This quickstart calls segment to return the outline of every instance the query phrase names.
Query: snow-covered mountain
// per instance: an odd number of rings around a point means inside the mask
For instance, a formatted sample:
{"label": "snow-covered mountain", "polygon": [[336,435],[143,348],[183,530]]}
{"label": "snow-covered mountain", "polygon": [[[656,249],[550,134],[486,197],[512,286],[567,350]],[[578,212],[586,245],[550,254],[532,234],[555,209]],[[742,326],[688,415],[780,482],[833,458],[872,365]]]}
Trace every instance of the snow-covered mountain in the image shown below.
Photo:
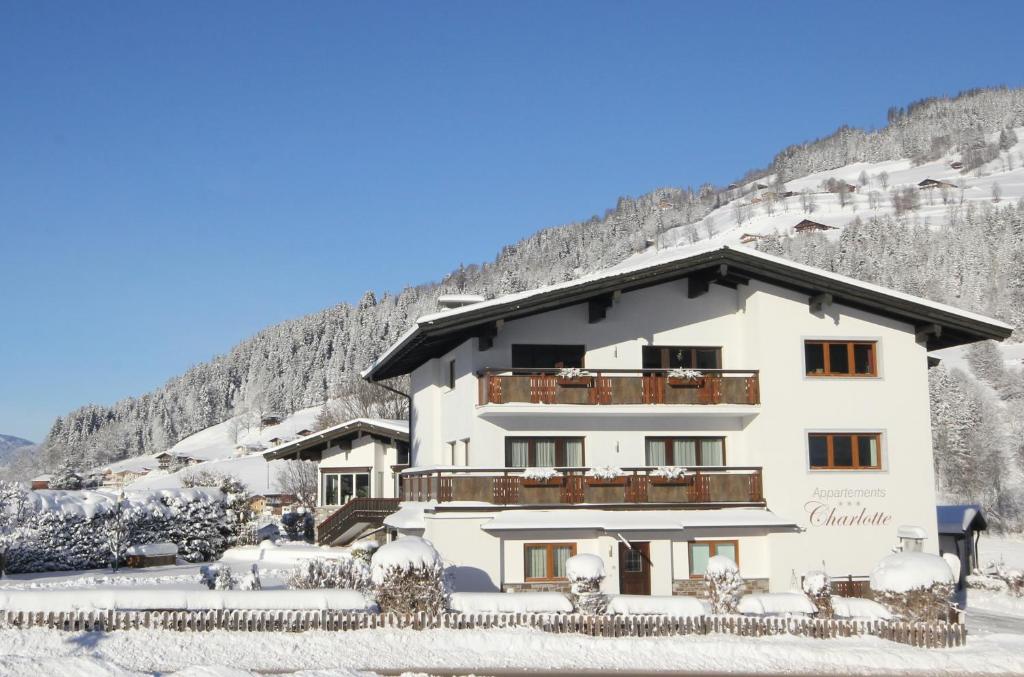
{"label": "snow-covered mountain", "polygon": [[[439,281],[380,295],[368,291],[357,305],[344,304],[269,328],[209,362],[196,366],[155,391],[108,406],[90,404],[57,420],[34,463],[24,457],[15,470],[22,475],[53,467],[66,457],[81,467],[92,467],[137,454],[159,452],[194,434],[247,411],[298,411],[343,393],[349,379],[393,341],[416,316],[435,310],[437,296],[443,293],[480,293],[489,297],[570,279],[667,248],[704,240],[738,242],[746,234],[765,237],[749,243],[816,265],[1006,319],[1024,327],[1024,311],[1008,317],[1021,293],[1010,276],[1017,256],[1024,271],[1024,246],[1013,242],[1024,215],[1014,202],[1024,194],[1024,148],[1015,140],[1024,126],[1024,90],[986,89],[950,98],[930,99],[890,112],[889,125],[871,132],[843,127],[829,137],[783,149],[769,166],[728,187],[664,188],[636,198],[621,198],[604,216],[547,229],[504,249],[493,262],[459,268]],[[794,225],[805,218],[837,228],[822,234],[792,237]],[[954,239],[961,232],[975,234],[984,247]],[[853,185],[853,191],[829,192],[828,181]],[[916,187],[925,178],[950,184],[929,189]],[[926,271],[913,270],[916,260],[926,261]]]}
{"label": "snow-covered mountain", "polygon": [[0,434],[0,465],[5,465],[12,456],[26,447],[30,447],[35,444],[28,440],[14,436]]}

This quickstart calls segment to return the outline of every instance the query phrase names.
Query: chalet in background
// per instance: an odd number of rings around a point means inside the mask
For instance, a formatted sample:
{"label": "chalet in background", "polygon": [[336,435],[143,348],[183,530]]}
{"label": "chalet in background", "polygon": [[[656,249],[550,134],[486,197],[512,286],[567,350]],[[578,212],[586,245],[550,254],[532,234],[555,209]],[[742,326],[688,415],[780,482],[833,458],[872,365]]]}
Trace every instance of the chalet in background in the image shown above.
{"label": "chalet in background", "polygon": [[831,226],[807,219],[804,219],[794,226],[794,232],[799,233],[819,232],[824,231],[835,230],[837,227]]}
{"label": "chalet in background", "polygon": [[942,181],[929,178],[924,180],[923,180],[917,184],[920,189],[930,189],[946,187],[947,188],[957,188],[957,185]]}

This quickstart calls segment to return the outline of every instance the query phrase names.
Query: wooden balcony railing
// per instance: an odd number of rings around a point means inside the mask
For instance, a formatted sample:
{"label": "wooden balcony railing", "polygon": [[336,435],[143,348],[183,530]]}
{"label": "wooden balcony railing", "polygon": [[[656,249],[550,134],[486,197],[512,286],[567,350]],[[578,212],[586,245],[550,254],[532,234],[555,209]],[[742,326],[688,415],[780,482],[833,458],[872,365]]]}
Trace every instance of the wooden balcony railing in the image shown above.
{"label": "wooden balcony railing", "polygon": [[587,476],[587,468],[560,468],[552,479],[527,479],[522,468],[452,468],[404,472],[401,478],[401,498],[406,501],[471,501],[505,505],[610,504],[688,504],[718,506],[723,504],[740,505],[764,505],[761,467],[701,467],[692,469],[692,474],[673,479],[658,476],[655,467],[622,468],[623,475],[613,479],[603,479]]}
{"label": "wooden balcony railing", "polygon": [[620,369],[588,369],[586,376],[570,379],[560,378],[558,369],[488,369],[478,372],[480,404],[530,403],[541,404],[609,405],[616,404],[737,404],[754,405],[760,403],[758,370],[701,370],[699,378],[673,378],[668,370],[659,369],[624,370]]}

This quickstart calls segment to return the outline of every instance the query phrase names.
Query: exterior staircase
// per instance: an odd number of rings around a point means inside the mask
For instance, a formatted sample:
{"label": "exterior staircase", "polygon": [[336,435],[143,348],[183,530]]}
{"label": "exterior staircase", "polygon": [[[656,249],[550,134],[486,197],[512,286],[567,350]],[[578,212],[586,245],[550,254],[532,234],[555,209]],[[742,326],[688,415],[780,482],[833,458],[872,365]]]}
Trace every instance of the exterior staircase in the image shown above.
{"label": "exterior staircase", "polygon": [[384,518],[398,510],[400,498],[374,498],[362,497],[352,499],[317,525],[317,542],[321,545],[346,545],[370,528],[382,526]]}

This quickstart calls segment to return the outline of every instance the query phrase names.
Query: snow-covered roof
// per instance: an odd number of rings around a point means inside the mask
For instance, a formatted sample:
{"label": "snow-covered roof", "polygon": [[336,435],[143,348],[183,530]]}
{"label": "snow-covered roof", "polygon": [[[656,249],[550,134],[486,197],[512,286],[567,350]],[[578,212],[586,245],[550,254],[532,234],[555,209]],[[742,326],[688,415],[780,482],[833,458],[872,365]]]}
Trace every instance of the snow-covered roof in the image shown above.
{"label": "snow-covered roof", "polygon": [[354,433],[374,434],[394,437],[402,441],[408,441],[409,428],[406,420],[371,418],[357,418],[319,431],[307,436],[282,443],[263,452],[262,456],[269,460],[283,457],[321,443]]}
{"label": "snow-covered roof", "polygon": [[976,504],[966,504],[962,505],[943,505],[937,506],[938,533],[943,534],[961,535],[970,530],[982,531],[987,530],[987,523],[980,505]]}
{"label": "snow-covered roof", "polygon": [[546,530],[564,529],[596,529],[610,532],[683,530],[689,528],[746,527],[783,530],[797,527],[793,521],[782,518],[766,509],[736,509],[711,510],[608,510],[586,509],[524,510],[507,510],[499,513],[481,528],[486,531]]}
{"label": "snow-covered roof", "polygon": [[574,280],[530,290],[423,316],[362,374],[367,378],[379,380],[407,373],[429,359],[443,354],[497,321],[514,319],[578,304],[616,292],[632,291],[695,274],[720,272],[736,278],[757,279],[812,295],[829,293],[837,303],[896,318],[917,325],[939,325],[943,331],[929,338],[929,350],[988,338],[1003,339],[1013,333],[1010,325],[981,315],[767,254],[748,247],[718,244],[705,244],[646,252],[605,270]]}

